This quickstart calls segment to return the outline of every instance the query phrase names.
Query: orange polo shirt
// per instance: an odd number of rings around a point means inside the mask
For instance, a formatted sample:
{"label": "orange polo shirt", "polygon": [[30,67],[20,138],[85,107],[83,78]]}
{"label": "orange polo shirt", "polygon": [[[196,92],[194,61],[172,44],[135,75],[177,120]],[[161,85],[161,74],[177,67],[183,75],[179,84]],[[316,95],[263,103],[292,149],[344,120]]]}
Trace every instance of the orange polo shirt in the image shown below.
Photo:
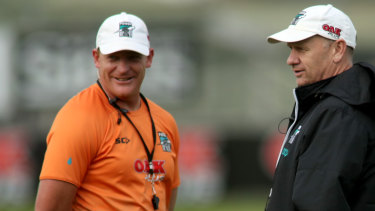
{"label": "orange polo shirt", "polygon": [[[68,182],[78,187],[73,209],[77,210],[153,210],[151,201],[152,197],[152,188],[146,173],[148,169],[147,155],[142,142],[136,130],[125,117],[121,115],[121,122],[117,123],[120,113],[110,105],[104,93],[96,83],[69,100],[58,113],[54,121],[47,138],[47,148],[41,174],[40,179],[53,179]],[[176,188],[180,182],[178,167],[179,136],[177,126],[173,117],[166,111],[151,101],[147,99],[156,128],[156,147],[153,159],[155,187],[157,195],[160,199],[159,210],[163,211],[168,209],[172,189]],[[149,113],[143,101],[141,107],[135,111],[128,112],[128,115],[140,132],[150,151],[154,147]]]}

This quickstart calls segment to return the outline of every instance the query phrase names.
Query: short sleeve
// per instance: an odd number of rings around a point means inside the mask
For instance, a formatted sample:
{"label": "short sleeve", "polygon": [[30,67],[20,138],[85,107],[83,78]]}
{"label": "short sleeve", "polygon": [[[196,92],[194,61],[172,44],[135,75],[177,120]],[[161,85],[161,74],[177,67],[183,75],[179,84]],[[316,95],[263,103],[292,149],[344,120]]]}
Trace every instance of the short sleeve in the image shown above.
{"label": "short sleeve", "polygon": [[96,153],[98,146],[96,142],[98,135],[88,113],[71,104],[67,104],[58,113],[47,137],[47,147],[40,177],[40,179],[53,179],[65,181],[73,184],[79,187],[84,177],[90,163]]}

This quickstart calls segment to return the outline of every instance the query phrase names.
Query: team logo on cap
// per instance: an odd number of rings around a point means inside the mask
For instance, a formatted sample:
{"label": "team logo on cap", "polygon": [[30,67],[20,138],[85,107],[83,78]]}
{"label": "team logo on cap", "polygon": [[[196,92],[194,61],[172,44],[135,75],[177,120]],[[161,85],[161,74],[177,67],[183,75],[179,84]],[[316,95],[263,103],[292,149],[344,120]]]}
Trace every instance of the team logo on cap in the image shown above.
{"label": "team logo on cap", "polygon": [[291,25],[296,25],[300,19],[301,19],[306,16],[305,14],[306,12],[305,11],[301,11],[300,13],[296,15],[294,19],[292,20]]}
{"label": "team logo on cap", "polygon": [[132,24],[131,22],[121,22],[119,26],[119,36],[122,37],[130,37],[130,38],[132,37],[132,33],[135,28]]}

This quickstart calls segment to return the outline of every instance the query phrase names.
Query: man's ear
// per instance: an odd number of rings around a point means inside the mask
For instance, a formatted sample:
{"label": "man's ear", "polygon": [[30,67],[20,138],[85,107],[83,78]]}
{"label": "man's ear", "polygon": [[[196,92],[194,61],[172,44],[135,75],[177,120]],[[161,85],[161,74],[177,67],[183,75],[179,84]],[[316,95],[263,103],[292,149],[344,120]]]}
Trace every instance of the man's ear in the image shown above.
{"label": "man's ear", "polygon": [[146,67],[146,68],[150,68],[152,64],[154,53],[154,49],[152,48],[150,48],[149,55],[147,56]]}
{"label": "man's ear", "polygon": [[337,40],[336,40],[333,45],[334,45],[334,54],[333,59],[334,63],[340,63],[343,58],[347,49],[347,46],[345,40],[341,39]]}
{"label": "man's ear", "polygon": [[97,69],[98,68],[100,67],[99,59],[100,53],[99,49],[96,48],[92,50],[92,54],[94,61],[94,63]]}

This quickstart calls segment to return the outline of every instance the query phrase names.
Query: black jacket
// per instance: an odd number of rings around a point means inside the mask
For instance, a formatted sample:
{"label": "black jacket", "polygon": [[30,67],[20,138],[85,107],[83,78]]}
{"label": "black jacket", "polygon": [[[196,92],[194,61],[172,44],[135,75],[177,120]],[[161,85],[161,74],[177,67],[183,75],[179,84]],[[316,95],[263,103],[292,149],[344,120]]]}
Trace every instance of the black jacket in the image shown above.
{"label": "black jacket", "polygon": [[375,210],[375,68],[367,63],[358,63],[348,70],[332,78],[294,89],[294,94],[296,102],[285,140],[280,155],[274,178],[273,185],[267,205],[266,210],[271,211],[313,210],[320,211],[342,211],[351,210],[362,211]]}

